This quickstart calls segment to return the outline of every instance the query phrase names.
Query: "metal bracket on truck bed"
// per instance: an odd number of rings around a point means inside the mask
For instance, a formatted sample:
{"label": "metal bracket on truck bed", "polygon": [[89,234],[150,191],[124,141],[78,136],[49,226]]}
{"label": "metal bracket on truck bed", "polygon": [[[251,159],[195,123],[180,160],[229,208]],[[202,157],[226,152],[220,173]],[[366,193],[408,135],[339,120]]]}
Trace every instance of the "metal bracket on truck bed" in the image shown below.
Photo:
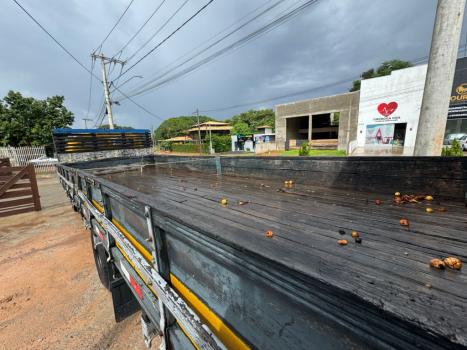
{"label": "metal bracket on truck bed", "polygon": [[102,213],[97,210],[81,191],[78,191],[78,195],[92,213],[101,226],[114,238],[118,248],[119,248],[138,273],[146,285],[158,298],[175,318],[180,326],[198,349],[215,350],[225,350],[226,348],[220,341],[199,318],[178,294],[174,290],[146,260],[141,254],[126,238],[111,221],[106,218]]}

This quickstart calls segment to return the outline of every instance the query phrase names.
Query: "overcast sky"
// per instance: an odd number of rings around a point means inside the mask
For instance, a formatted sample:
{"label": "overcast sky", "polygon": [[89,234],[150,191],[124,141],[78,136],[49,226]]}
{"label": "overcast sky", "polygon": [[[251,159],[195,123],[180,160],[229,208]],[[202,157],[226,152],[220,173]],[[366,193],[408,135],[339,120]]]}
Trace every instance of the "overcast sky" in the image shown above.
{"label": "overcast sky", "polygon": [[[266,99],[345,80],[379,64],[385,60],[396,58],[412,60],[428,55],[437,0],[319,0],[294,18],[277,28],[183,77],[141,96],[135,96],[134,100],[163,119],[179,115],[189,115],[196,109],[209,110]],[[2,53],[0,57],[0,96],[4,96],[9,90],[16,90],[39,99],[54,95],[65,95],[65,104],[75,115],[75,127],[84,127],[83,118],[87,116],[90,75],[67,55],[22,12],[12,0],[2,0],[0,23],[0,45]],[[91,66],[90,54],[102,41],[131,0],[19,0],[26,9],[87,67]],[[193,49],[203,46],[206,40],[235,23],[242,23],[278,0],[215,0],[210,6],[150,55],[121,78],[120,83],[135,75],[142,75],[121,87],[122,91],[129,92],[165,71],[167,65]],[[104,55],[112,56],[131,38],[162,0],[134,0],[131,7],[102,47]],[[113,106],[116,123],[141,128],[156,127],[161,122],[127,100]],[[120,57],[125,60],[136,51],[185,0],[167,0],[156,14]],[[190,0],[168,25],[134,58],[127,63],[125,69],[129,67],[205,4],[208,0]],[[281,4],[212,49],[207,54],[230,44],[306,1],[284,0]],[[322,96],[346,91],[351,84],[345,83],[296,96],[208,114],[221,119],[251,108],[271,107],[275,104],[316,96]],[[102,84],[93,79],[90,118],[96,118],[102,99]],[[94,73],[101,77],[100,64],[95,64]],[[111,72],[111,79],[118,76],[119,67]],[[462,46],[466,40],[463,31]]]}

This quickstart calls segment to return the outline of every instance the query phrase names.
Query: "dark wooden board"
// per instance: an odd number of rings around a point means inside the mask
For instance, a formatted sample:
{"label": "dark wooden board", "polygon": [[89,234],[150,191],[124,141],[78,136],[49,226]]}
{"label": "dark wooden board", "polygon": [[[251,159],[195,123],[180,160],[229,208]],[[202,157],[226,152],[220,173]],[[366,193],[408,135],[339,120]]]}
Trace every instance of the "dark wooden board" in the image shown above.
{"label": "dark wooden board", "polygon": [[[465,271],[434,271],[427,266],[431,258],[455,255],[467,261],[467,234],[466,211],[462,203],[445,201],[439,205],[449,208],[446,213],[425,214],[423,206],[394,206],[388,196],[373,193],[374,197],[383,199],[383,205],[377,206],[370,202],[369,194],[330,188],[321,188],[300,184],[287,192],[276,192],[283,182],[224,176],[220,179],[213,175],[211,165],[209,174],[173,170],[164,172],[163,168],[154,173],[145,167],[142,175],[137,171],[102,176],[107,179],[151,196],[151,204],[183,223],[210,234],[234,246],[251,251],[303,274],[315,278],[351,293],[402,319],[461,344],[467,345],[467,277]],[[357,246],[349,236],[353,228],[362,234],[363,244]],[[404,216],[410,217],[411,231],[399,226],[398,219]],[[337,239],[347,238],[350,244],[345,247],[338,246]],[[222,207],[218,202],[224,196],[231,202],[227,207]],[[270,228],[275,234],[273,239],[266,238],[264,234]],[[342,238],[337,231],[343,227],[348,233]],[[249,205],[238,205],[239,201],[249,201]],[[267,188],[260,183],[269,183]]]}

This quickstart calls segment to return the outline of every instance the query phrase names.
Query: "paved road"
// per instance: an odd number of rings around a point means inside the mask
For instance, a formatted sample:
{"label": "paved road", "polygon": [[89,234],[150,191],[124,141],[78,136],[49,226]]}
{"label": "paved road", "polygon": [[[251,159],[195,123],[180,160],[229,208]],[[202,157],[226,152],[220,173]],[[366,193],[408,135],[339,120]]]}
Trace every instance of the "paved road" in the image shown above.
{"label": "paved road", "polygon": [[118,324],[114,322],[111,296],[101,285],[96,272],[89,240],[89,233],[84,229],[78,214],[74,213],[64,193],[55,178],[41,179],[39,185],[43,208],[41,212],[23,214],[0,219],[0,349],[144,349],[138,314]]}

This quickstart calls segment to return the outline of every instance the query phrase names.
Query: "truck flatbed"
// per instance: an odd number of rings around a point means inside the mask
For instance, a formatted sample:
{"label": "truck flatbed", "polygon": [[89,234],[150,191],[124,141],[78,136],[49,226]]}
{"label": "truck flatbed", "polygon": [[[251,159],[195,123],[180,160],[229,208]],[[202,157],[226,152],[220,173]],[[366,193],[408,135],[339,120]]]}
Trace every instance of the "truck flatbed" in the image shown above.
{"label": "truck flatbed", "polygon": [[[94,174],[106,180],[145,194],[143,199],[165,216],[205,234],[236,250],[257,256],[269,262],[271,270],[280,270],[309,286],[309,294],[315,294],[325,303],[340,311],[342,318],[352,318],[354,323],[361,324],[362,330],[382,320],[388,320],[411,333],[420,335],[419,345],[422,349],[427,334],[436,339],[445,339],[460,347],[467,347],[467,279],[466,266],[461,271],[432,269],[429,265],[431,259],[453,256],[467,262],[467,211],[463,202],[435,198],[432,202],[422,201],[418,203],[394,204],[392,195],[342,189],[295,183],[291,186],[284,186],[283,180],[296,180],[292,172],[289,178],[262,179],[205,173],[181,168],[156,165],[122,171],[106,168],[95,170]],[[351,236],[351,231],[357,231],[362,240],[358,245]],[[409,219],[410,227],[400,226],[401,218]],[[348,240],[348,246],[340,246],[337,241],[343,239]],[[426,206],[433,208],[434,212],[430,214],[425,211]],[[227,205],[220,205],[221,198],[229,200]],[[268,230],[273,232],[272,238],[265,237]],[[394,185],[393,192],[401,190]],[[381,200],[378,206],[374,200]]]}

